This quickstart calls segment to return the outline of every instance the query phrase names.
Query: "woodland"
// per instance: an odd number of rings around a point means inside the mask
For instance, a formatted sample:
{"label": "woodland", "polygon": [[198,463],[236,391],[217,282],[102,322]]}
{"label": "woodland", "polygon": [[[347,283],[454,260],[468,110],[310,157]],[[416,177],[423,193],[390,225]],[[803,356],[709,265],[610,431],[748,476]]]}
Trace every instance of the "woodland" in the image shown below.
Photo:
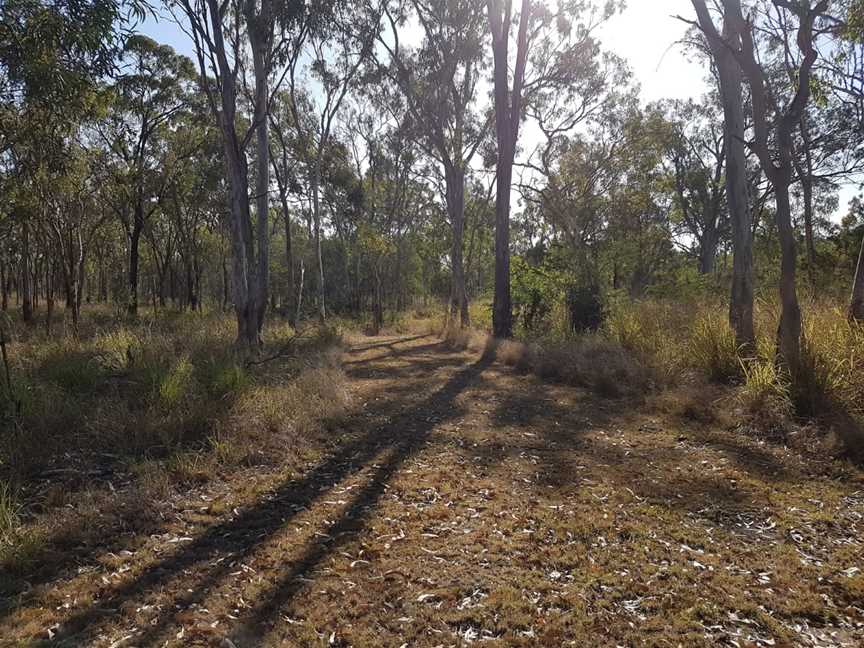
{"label": "woodland", "polygon": [[864,193],[864,0],[682,0],[655,18],[681,26],[666,54],[698,66],[706,82],[689,96],[646,101],[632,63],[613,48],[615,19],[643,0],[0,0],[0,646],[468,646],[744,646],[849,647],[864,646]]}

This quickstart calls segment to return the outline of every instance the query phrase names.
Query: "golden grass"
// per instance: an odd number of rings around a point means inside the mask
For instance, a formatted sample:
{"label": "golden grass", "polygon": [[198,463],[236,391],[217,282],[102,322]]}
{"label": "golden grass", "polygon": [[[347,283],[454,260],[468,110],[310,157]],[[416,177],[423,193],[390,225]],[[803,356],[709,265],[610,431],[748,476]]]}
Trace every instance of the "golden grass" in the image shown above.
{"label": "golden grass", "polygon": [[[281,461],[303,437],[309,446],[328,420],[344,413],[349,397],[339,362],[341,338],[333,329],[312,329],[302,341],[294,339],[296,332],[284,322],[274,322],[266,329],[265,362],[249,365],[233,350],[234,322],[230,314],[166,314],[157,318],[145,316],[133,323],[109,317],[102,308],[85,309],[79,338],[47,338],[41,332],[19,326],[13,329],[9,347],[14,396],[21,401],[21,412],[15,415],[12,404],[3,402],[0,436],[0,542],[3,546],[2,564],[17,563],[36,551],[38,532],[22,528],[16,489],[47,477],[58,485],[48,489],[38,505],[45,510],[58,509],[68,501],[64,493],[90,489],[90,475],[105,475],[108,480],[130,477],[148,500],[165,498],[177,487],[181,489],[213,479],[219,472],[254,463]],[[26,504],[31,508],[35,500],[29,495]]]}
{"label": "golden grass", "polygon": [[[860,439],[864,413],[864,325],[848,321],[844,307],[827,299],[809,299],[801,305],[804,316],[804,362],[794,377],[778,369],[775,340],[779,307],[772,300],[757,300],[755,315],[757,346],[755,357],[743,357],[728,321],[727,304],[713,298],[699,301],[678,302],[666,299],[616,300],[608,308],[604,325],[597,333],[576,334],[567,330],[565,310],[556,307],[540,334],[523,334],[519,340],[493,340],[479,330],[450,327],[441,334],[453,350],[494,351],[498,361],[519,371],[533,373],[545,379],[583,387],[606,397],[650,397],[662,409],[670,408],[691,420],[716,420],[719,409],[732,409],[738,422],[769,436],[785,436],[813,419],[827,429],[842,424],[844,437]],[[699,400],[692,395],[712,390],[711,385],[729,386],[725,398]],[[488,304],[479,302],[471,306],[480,313],[488,313]],[[672,390],[674,396],[657,399],[657,395]]]}

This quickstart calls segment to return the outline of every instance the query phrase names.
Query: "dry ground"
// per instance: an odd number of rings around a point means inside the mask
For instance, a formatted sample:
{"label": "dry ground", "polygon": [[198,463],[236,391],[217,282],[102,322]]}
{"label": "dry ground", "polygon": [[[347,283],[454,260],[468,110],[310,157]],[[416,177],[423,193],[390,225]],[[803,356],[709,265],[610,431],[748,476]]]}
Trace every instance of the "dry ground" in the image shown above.
{"label": "dry ground", "polygon": [[840,462],[813,464],[791,451],[749,439],[718,424],[674,421],[629,401],[603,400],[571,387],[547,384],[472,353],[452,351],[435,337],[370,338],[345,352],[344,365],[352,389],[353,411],[333,429],[333,447],[304,465],[249,468],[176,497],[148,523],[91,524],[88,539],[71,541],[58,530],[55,561],[41,565],[0,611],[0,644],[70,646],[463,646],[476,643],[493,646],[864,646],[864,479],[858,470]]}

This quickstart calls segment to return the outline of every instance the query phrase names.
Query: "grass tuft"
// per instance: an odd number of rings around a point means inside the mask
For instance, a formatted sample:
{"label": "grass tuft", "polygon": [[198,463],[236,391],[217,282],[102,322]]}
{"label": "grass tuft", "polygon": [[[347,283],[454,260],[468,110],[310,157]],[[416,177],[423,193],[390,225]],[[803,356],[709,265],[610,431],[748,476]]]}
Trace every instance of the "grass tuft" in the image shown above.
{"label": "grass tuft", "polygon": [[714,310],[709,310],[697,318],[693,325],[687,349],[691,365],[701,371],[712,381],[727,384],[738,381],[742,373],[738,347],[734,333],[724,313]]}

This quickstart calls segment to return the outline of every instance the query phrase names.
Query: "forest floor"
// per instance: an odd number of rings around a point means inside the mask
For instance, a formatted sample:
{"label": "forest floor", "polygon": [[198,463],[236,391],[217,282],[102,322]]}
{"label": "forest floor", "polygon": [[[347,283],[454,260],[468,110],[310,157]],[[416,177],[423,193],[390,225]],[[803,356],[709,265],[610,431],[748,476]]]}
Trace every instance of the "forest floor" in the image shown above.
{"label": "forest floor", "polygon": [[313,460],[279,467],[250,467],[173,497],[150,525],[130,520],[123,530],[99,533],[98,518],[89,523],[96,531],[39,568],[16,598],[0,606],[0,645],[125,646],[463,646],[475,643],[494,646],[863,646],[864,636],[864,474],[842,461],[813,462],[781,446],[759,441],[715,423],[674,420],[635,402],[601,399],[580,389],[545,383],[473,353],[452,350],[435,337],[368,338],[346,350],[342,361],[352,394],[350,412],[337,423],[332,447]]}

